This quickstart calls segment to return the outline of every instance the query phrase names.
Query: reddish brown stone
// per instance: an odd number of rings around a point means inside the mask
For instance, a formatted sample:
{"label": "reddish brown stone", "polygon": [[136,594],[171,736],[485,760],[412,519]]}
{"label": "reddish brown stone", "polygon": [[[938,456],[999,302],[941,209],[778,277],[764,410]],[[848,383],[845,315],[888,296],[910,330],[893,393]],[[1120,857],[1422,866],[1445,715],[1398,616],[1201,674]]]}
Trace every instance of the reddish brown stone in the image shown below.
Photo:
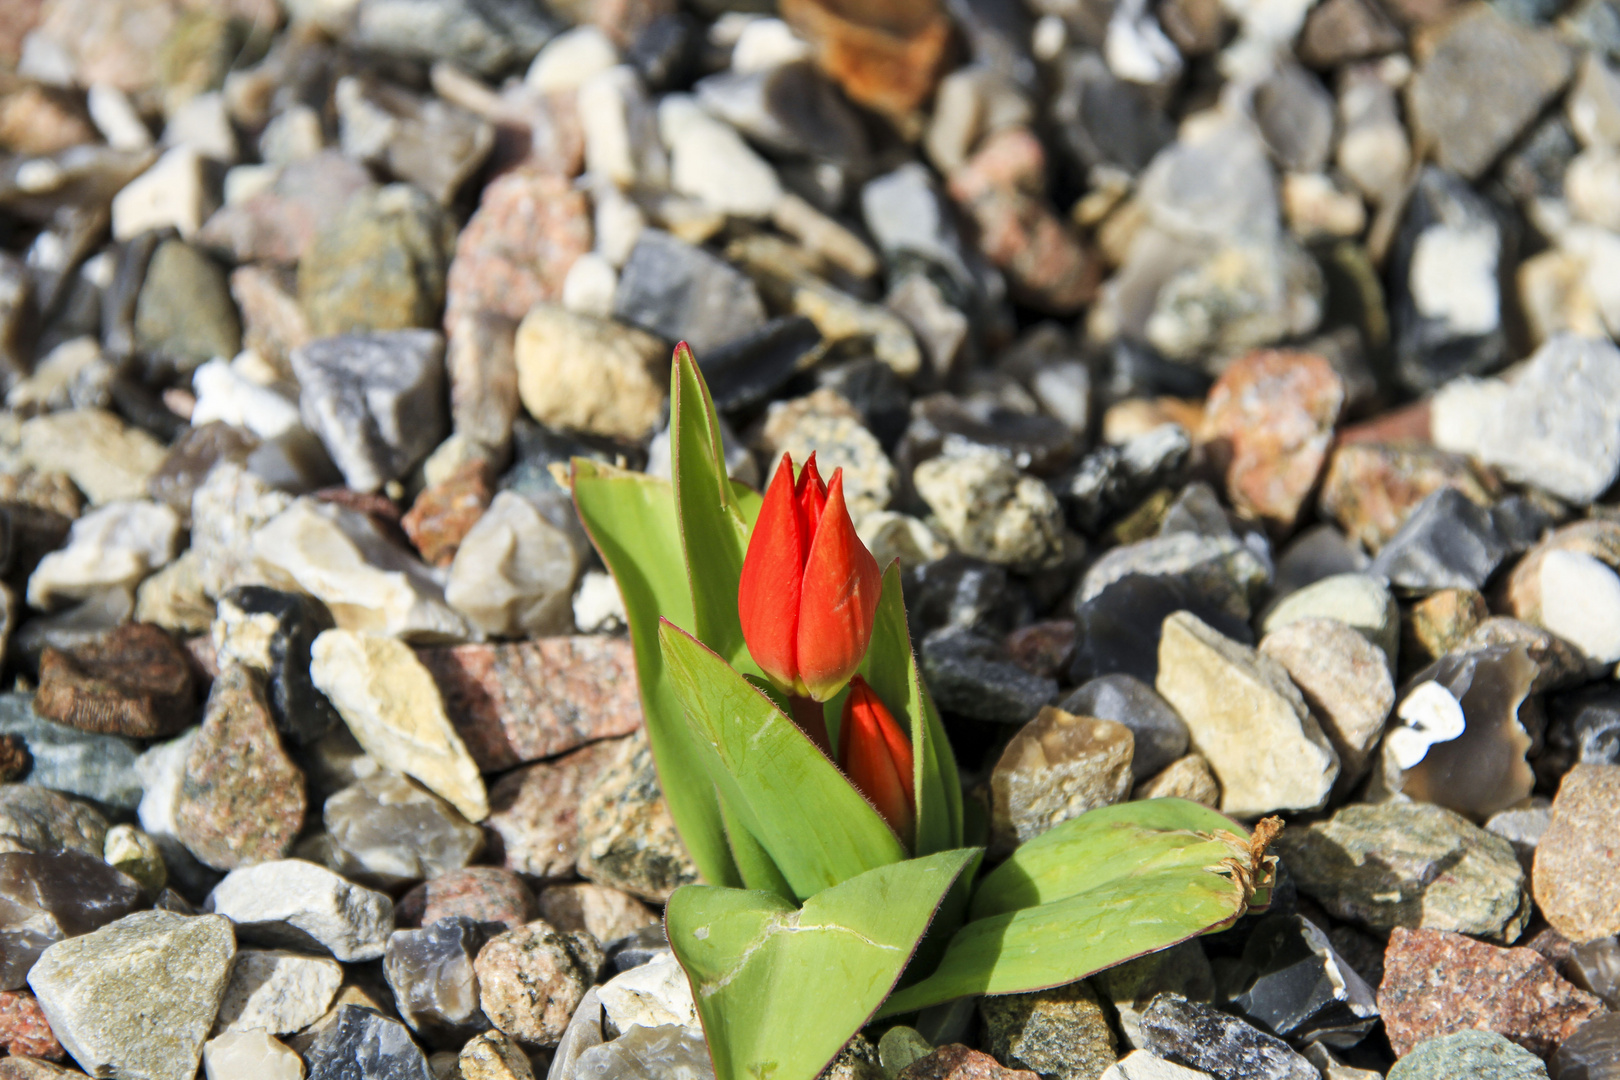
{"label": "reddish brown stone", "polygon": [[575,260],[593,246],[593,229],[588,200],[566,177],[532,170],[517,170],[499,177],[485,188],[479,206],[460,235],[448,273],[444,325],[448,333],[462,314],[486,309],[519,321],[538,303],[560,300],[563,283]]}
{"label": "reddish brown stone", "polygon": [[20,736],[10,734],[0,736],[0,783],[10,783],[23,777],[30,769],[32,760],[25,742]]}
{"label": "reddish brown stone", "polygon": [[484,824],[491,837],[491,847],[506,869],[545,881],[573,878],[579,849],[580,804],[605,769],[619,763],[623,750],[613,741],[594,743],[554,761],[532,765],[506,774],[489,790],[491,814]]}
{"label": "reddish brown stone", "polygon": [[1228,367],[1212,388],[1207,400],[1205,424],[1212,460],[1224,471],[1227,492],[1238,512],[1264,521],[1278,531],[1291,530],[1320,475],[1345,396],[1343,383],[1325,358],[1309,353],[1279,350],[1256,350]]}
{"label": "reddish brown stone", "polygon": [[134,622],[116,628],[99,641],[66,653],[47,645],[40,660],[40,682],[33,706],[42,717],[85,731],[142,738],[164,738],[178,733],[194,721],[195,687],[189,653],[158,626]]}
{"label": "reddish brown stone", "polygon": [[1426,399],[1367,419],[1340,431],[1337,440],[1340,445],[1358,442],[1398,442],[1427,444],[1431,442],[1431,405]]}
{"label": "reddish brown stone", "polygon": [[0,98],[0,146],[20,154],[31,155],[53,154],[78,144],[96,141],[98,135],[81,109],[65,92],[28,83]]}
{"label": "reddish brown stone", "polygon": [[478,644],[420,649],[417,654],[439,686],[448,716],[482,771],[493,772],[556,755],[595,740],[628,734],[641,726],[642,715],[631,645],[623,638],[583,635],[546,638],[507,644]]}
{"label": "reddish brown stone", "polygon": [[453,871],[418,885],[403,897],[396,909],[396,920],[400,927],[424,926],[445,918],[466,916],[480,922],[498,922],[511,930],[536,918],[536,898],[517,873],[502,867],[475,866]]}
{"label": "reddish brown stone", "polygon": [[1012,632],[1006,640],[1007,655],[1014,663],[1032,674],[1055,678],[1061,673],[1067,671],[1075,644],[1076,628],[1074,620],[1058,619],[1035,623]]}
{"label": "reddish brown stone", "polygon": [[43,10],[43,0],[9,0],[4,4],[0,4],[0,66],[14,67],[21,54],[22,41],[37,24]]}
{"label": "reddish brown stone", "polygon": [[1332,453],[1320,496],[1322,511],[1371,551],[1376,552],[1395,535],[1413,510],[1429,495],[1443,487],[1455,488],[1477,503],[1487,506],[1500,491],[1500,485],[1492,475],[1476,470],[1466,457],[1416,443],[1359,442],[1341,445]]}
{"label": "reddish brown stone", "polygon": [[783,0],[779,7],[781,15],[812,47],[817,65],[838,83],[851,99],[903,124],[930,96],[949,59],[953,25],[937,0]]}
{"label": "reddish brown stone", "polygon": [[442,483],[422,491],[401,521],[401,526],[424,560],[435,566],[444,567],[450,565],[462,540],[481,517],[493,498],[487,464],[481,461],[469,461]]}
{"label": "reddish brown stone", "polygon": [[1535,899],[1552,927],[1577,944],[1620,933],[1620,765],[1581,764],[1564,775],[1551,808],[1551,821],[1536,848],[1532,880]]}
{"label": "reddish brown stone", "polygon": [[986,139],[978,151],[950,176],[949,192],[977,224],[979,247],[990,261],[1006,272],[1012,286],[1026,304],[1058,314],[1070,313],[1091,300],[1099,284],[1103,265],[1085,249],[1077,235],[1054,213],[1044,193],[1045,167],[1044,152],[1038,139],[1026,128],[1002,130]]}
{"label": "reddish brown stone", "polygon": [[943,1046],[901,1070],[897,1080],[1038,1080],[1038,1074],[1032,1071],[1006,1068],[989,1055],[969,1048],[962,1044],[954,1043]]}
{"label": "reddish brown stone", "polygon": [[0,1044],[10,1054],[56,1061],[64,1060],[65,1052],[53,1033],[48,1021],[33,995],[25,991],[0,991]]}
{"label": "reddish brown stone", "polygon": [[1600,1000],[1563,979],[1544,956],[1530,948],[1500,948],[1448,930],[1394,928],[1385,955],[1384,976],[1377,999],[1392,1048],[1399,1058],[1425,1040],[1472,1029],[1494,1031],[1546,1058],[1588,1018],[1604,1009]]}

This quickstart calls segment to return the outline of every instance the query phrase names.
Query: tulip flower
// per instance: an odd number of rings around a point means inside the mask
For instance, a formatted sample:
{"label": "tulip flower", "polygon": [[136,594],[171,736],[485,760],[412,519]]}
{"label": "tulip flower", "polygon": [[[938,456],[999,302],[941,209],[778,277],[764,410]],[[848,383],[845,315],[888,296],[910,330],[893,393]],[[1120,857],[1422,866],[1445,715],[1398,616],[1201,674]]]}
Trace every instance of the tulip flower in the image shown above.
{"label": "tulip flower", "polygon": [[882,579],[876,561],[857,536],[845,506],[841,469],[834,472],[830,484],[822,484],[812,453],[795,481],[790,457],[785,453],[764,497],[742,566],[738,595],[741,630],[750,653],[765,675],[784,693],[824,703],[847,685],[869,647]]}
{"label": "tulip flower", "polygon": [[838,763],[853,784],[873,805],[906,845],[912,844],[915,824],[914,757],[910,742],[880,698],[860,676],[854,676],[844,706],[839,736]]}

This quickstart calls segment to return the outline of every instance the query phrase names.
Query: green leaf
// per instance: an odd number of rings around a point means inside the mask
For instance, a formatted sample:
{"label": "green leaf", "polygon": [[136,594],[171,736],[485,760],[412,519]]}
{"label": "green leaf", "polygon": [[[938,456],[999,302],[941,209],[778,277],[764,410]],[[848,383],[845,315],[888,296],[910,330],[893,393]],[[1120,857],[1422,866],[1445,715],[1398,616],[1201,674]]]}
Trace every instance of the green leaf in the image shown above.
{"label": "green leaf", "polygon": [[740,821],[736,812],[729,809],[722,798],[721,806],[727,837],[745,889],[769,892],[791,901],[795,898],[793,892],[768,852]]}
{"label": "green leaf", "polygon": [[666,667],[703,760],[703,767],[740,825],[761,843],[799,900],[862,873],[906,858],[906,853],[888,825],[828,759],[771,700],[709,648],[666,620],[659,626]]}
{"label": "green leaf", "polygon": [[760,496],[728,479],[718,418],[706,385],[689,350],[684,345],[676,349],[671,372],[670,451],[675,503],[694,619],[677,623],[691,627],[698,638],[742,671],[757,671],[743,641],[737,603],[739,581],[752,523],[758,512]]}
{"label": "green leaf", "polygon": [[1183,800],[1148,800],[1099,809],[1070,820],[1029,842],[981,882],[972,910],[974,918],[953,935],[937,967],[927,977],[896,992],[882,1010],[882,1016],[910,1012],[972,994],[1016,993],[1066,984],[1127,960],[1231,923],[1245,912],[1257,889],[1270,877],[1270,863],[1228,819]]}
{"label": "green leaf", "polygon": [[660,783],[676,827],[705,880],[718,886],[742,883],[724,832],[718,799],[665,668],[657,630],[660,615],[691,624],[694,612],[683,565],[672,487],[664,481],[582,459],[573,460],[573,493],[580,517],[618,586],[626,608],[648,735],[658,767]]}
{"label": "green leaf", "polygon": [[916,855],[962,847],[962,791],[954,756],[936,711],[918,671],[909,636],[898,559],[885,570],[871,644],[859,671],[890,710],[906,721],[914,751],[914,788],[917,800]]}
{"label": "green leaf", "polygon": [[[1115,878],[1140,872],[1139,858],[1159,857],[1165,852],[1193,846],[1215,854],[1215,862],[1231,853],[1211,844],[1211,834],[1225,832],[1246,844],[1243,827],[1218,812],[1184,799],[1167,798],[1135,801],[1099,808],[1064,822],[1018,847],[1011,856],[978,884],[970,916],[975,919],[1059,900]],[[1152,854],[1139,849],[1144,831],[1154,834]]]}
{"label": "green leaf", "polygon": [[865,872],[806,900],[802,910],[770,893],[696,886],[677,889],[666,908],[666,926],[672,948],[690,979],[719,1080],[814,1080],[855,1032],[868,1021],[898,979],[943,897],[978,852],[962,849],[895,863]]}

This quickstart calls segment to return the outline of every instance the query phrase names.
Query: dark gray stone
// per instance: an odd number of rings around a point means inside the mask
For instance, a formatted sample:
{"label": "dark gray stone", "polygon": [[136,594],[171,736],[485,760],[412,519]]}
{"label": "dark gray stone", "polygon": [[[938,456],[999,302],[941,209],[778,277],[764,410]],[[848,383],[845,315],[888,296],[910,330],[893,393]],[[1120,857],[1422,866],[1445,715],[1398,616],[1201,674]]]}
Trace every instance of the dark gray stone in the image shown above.
{"label": "dark gray stone", "polygon": [[58,941],[85,934],[132,913],[141,903],[140,884],[96,857],[74,848],[44,853],[8,852],[0,855],[0,989],[13,990],[23,986],[29,972],[44,950]]}
{"label": "dark gray stone", "polygon": [[614,318],[641,327],[672,342],[685,341],[701,359],[708,351],[758,331],[766,322],[765,310],[752,280],[723,260],[662,230],[644,229],[621,273],[615,299]]}
{"label": "dark gray stone", "polygon": [[1558,1048],[1552,1059],[1552,1069],[1560,1080],[1615,1080],[1620,1077],[1620,1014],[1610,1012],[1595,1017],[1584,1024]]}
{"label": "dark gray stone", "polygon": [[725,344],[698,357],[699,365],[705,377],[717,410],[721,412],[757,408],[799,372],[800,366],[822,343],[822,335],[813,322],[804,316],[788,316],[770,321],[754,332]]}
{"label": "dark gray stone", "polygon": [[1480,590],[1509,553],[1509,546],[1500,536],[1489,511],[1475,503],[1454,488],[1444,487],[1431,494],[1414,509],[1398,533],[1380,550],[1367,572],[1387,579],[1394,587],[1415,591],[1460,588]]}
{"label": "dark gray stone", "polygon": [[1254,976],[1233,1002],[1250,1021],[1278,1036],[1295,1042],[1316,1041],[1341,1048],[1352,1046],[1364,1038],[1379,1016],[1374,992],[1356,970],[1340,957],[1322,930],[1300,915],[1278,915],[1263,920],[1252,929],[1241,960]]}
{"label": "dark gray stone", "polygon": [[962,627],[946,627],[923,638],[920,665],[937,704],[944,710],[979,720],[1023,725],[1058,694],[1057,680],[1032,675],[1005,658],[998,643]]}
{"label": "dark gray stone", "polygon": [[319,1031],[303,1054],[307,1071],[306,1080],[435,1080],[422,1051],[412,1040],[406,1026],[358,1005],[344,1005],[331,1023]]}
{"label": "dark gray stone", "polygon": [[220,598],[217,617],[225,623],[226,639],[222,654],[235,652],[238,660],[267,672],[266,697],[278,730],[301,745],[318,741],[339,719],[327,697],[316,689],[309,675],[311,647],[316,635],[335,626],[331,614],[319,600],[305,594],[281,591],[263,585],[239,586]]}
{"label": "dark gray stone", "polygon": [[1058,67],[1058,84],[1048,109],[1059,144],[1082,173],[1103,165],[1138,173],[1174,135],[1174,129],[1162,111],[1154,106],[1148,89],[1115,77],[1099,54],[1091,51],[1068,52]]}
{"label": "dark gray stone", "polygon": [[1178,611],[1189,611],[1224,635],[1246,645],[1255,641],[1248,622],[1231,612],[1221,596],[1210,592],[1197,582],[1183,576],[1130,574],[1108,585],[1092,597],[1075,606],[1076,638],[1071,680],[1082,684],[1100,675],[1123,673],[1151,685],[1158,675],[1158,645],[1164,619]]}
{"label": "dark gray stone", "polygon": [[761,71],[739,72],[728,70],[700,80],[694,88],[700,103],[710,112],[727,121],[752,140],[768,148],[791,155],[805,155],[864,173],[870,153],[862,122],[835,87],[807,60],[777,65]]}
{"label": "dark gray stone", "polygon": [[1141,1027],[1147,1050],[1164,1059],[1209,1073],[1221,1080],[1321,1080],[1316,1068],[1281,1040],[1266,1034],[1235,1016],[1167,992],[1156,997],[1142,1016]]}
{"label": "dark gray stone", "polygon": [[458,1048],[468,1039],[491,1026],[479,1006],[477,982],[473,964],[478,952],[491,936],[504,928],[499,924],[481,924],[466,916],[453,916],[420,929],[396,930],[390,937],[383,960],[383,969],[402,1019],[419,1035],[432,1044]]}
{"label": "dark gray stone", "polygon": [[355,41],[378,51],[422,59],[452,61],[486,76],[498,76],[531,59],[560,28],[539,5],[518,0],[363,0],[356,18]]}
{"label": "dark gray stone", "polygon": [[1102,446],[1083,459],[1075,473],[1063,486],[1061,496],[1070,522],[1077,530],[1094,534],[1107,522],[1132,508],[1154,490],[1174,484],[1187,464],[1191,451],[1191,440],[1186,431],[1176,425],[1164,425],[1117,446]]}

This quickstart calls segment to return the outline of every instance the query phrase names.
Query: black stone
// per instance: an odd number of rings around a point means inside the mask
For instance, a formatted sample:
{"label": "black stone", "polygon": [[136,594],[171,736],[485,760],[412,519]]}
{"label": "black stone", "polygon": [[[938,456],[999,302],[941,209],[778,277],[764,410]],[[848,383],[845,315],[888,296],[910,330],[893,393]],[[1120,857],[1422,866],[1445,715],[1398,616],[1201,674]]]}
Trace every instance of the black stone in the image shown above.
{"label": "black stone", "polygon": [[101,296],[101,342],[104,355],[111,361],[122,361],[133,357],[136,352],[134,323],[137,300],[141,286],[144,282],[148,265],[159,244],[174,234],[167,229],[148,231],[126,242],[114,245],[112,249],[115,257],[113,279]]}
{"label": "black stone", "polygon": [[72,525],[72,518],[28,502],[0,501],[0,573],[13,584],[23,585],[45,555],[63,546]]}
{"label": "black stone", "polygon": [[702,32],[690,17],[682,13],[661,15],[647,25],[637,36],[628,50],[627,61],[635,67],[650,92],[660,93],[686,86],[689,82],[698,58],[698,42]]}
{"label": "black stone", "polygon": [[318,1033],[303,1053],[308,1080],[433,1080],[433,1075],[421,1050],[412,1039],[405,1025],[358,1005],[342,1006],[335,1019]]}
{"label": "black stone", "polygon": [[1176,994],[1165,993],[1156,996],[1140,1020],[1146,1050],[1169,1061],[1208,1072],[1220,1080],[1321,1080],[1317,1069],[1284,1042],[1261,1031],[1242,1020],[1204,1004],[1190,1001]]}
{"label": "black stone", "polygon": [[1165,395],[1203,399],[1214,380],[1200,368],[1167,360],[1148,344],[1121,338],[1111,349],[1105,377],[1100,388],[1106,401],[1112,402],[1132,397]]}
{"label": "black stone", "polygon": [[230,604],[249,615],[267,616],[276,622],[268,643],[270,667],[267,674],[266,698],[278,730],[299,744],[309,744],[319,739],[340,719],[327,697],[316,688],[310,676],[311,648],[315,637],[336,624],[324,603],[306,594],[285,592],[264,586],[250,585],[235,587],[221,598],[221,604]]}
{"label": "black stone", "polygon": [[833,390],[845,398],[861,415],[864,425],[875,435],[886,450],[892,452],[906,430],[910,418],[911,396],[904,383],[886,363],[869,357],[821,370],[818,376],[820,385]]}
{"label": "black stone", "polygon": [[902,581],[911,634],[918,641],[927,631],[948,626],[967,627],[988,635],[999,636],[1028,621],[1032,614],[1030,601],[1004,567],[953,552],[934,562],[905,569]]}
{"label": "black stone", "polygon": [[813,322],[804,316],[790,316],[772,320],[753,333],[714,349],[698,359],[717,411],[731,412],[759,408],[799,372],[800,366],[822,343],[822,335]]}
{"label": "black stone", "polygon": [[1504,224],[1490,203],[1470,189],[1464,181],[1435,167],[1424,168],[1407,204],[1390,256],[1390,307],[1396,375],[1409,390],[1420,392],[1433,389],[1459,376],[1489,373],[1508,359],[1508,341],[1501,323],[1481,334],[1459,333],[1444,319],[1426,316],[1419,311],[1408,285],[1420,236],[1432,226],[1441,225],[1458,229],[1486,229],[1496,234],[1498,268],[1509,263]]}
{"label": "black stone", "polygon": [[1525,203],[1537,198],[1559,199],[1563,197],[1564,176],[1570,162],[1580,151],[1581,147],[1562,112],[1554,111],[1537,124],[1517,148],[1509,153],[1502,163],[1501,174],[1504,187],[1515,198]]}
{"label": "black stone", "polygon": [[1033,675],[1007,659],[1000,643],[962,627],[947,627],[930,633],[921,643],[921,667],[939,708],[976,720],[1020,725],[1032,719],[1042,706],[1051,703],[1058,693],[1057,680]]}
{"label": "black stone", "polygon": [[1060,706],[1066,712],[1115,721],[1130,729],[1135,740],[1132,767],[1133,778],[1138,781],[1151,777],[1187,752],[1189,733],[1187,726],[1171,706],[1149,686],[1129,675],[1116,673],[1094,678],[1067,697]]}
{"label": "black stone", "polygon": [[1398,533],[1382,548],[1367,572],[1384,578],[1398,588],[1415,591],[1455,588],[1481,589],[1511,550],[1499,533],[1490,511],[1476,504],[1454,488],[1444,487],[1431,494],[1416,507]]}
{"label": "black stone", "polygon": [[1038,71],[1029,47],[1033,31],[1033,23],[1026,5],[996,0],[946,0],[945,6],[966,38],[974,63],[990,69],[1029,91],[1037,90]]}
{"label": "black stone", "polygon": [[1310,921],[1299,915],[1275,915],[1261,921],[1251,933],[1242,958],[1245,967],[1254,973],[1246,988],[1232,1001],[1250,1021],[1278,1036],[1295,1042],[1316,1041],[1341,1048],[1353,1045],[1365,1037],[1379,1016],[1374,993],[1353,967],[1337,954],[1326,934]]}
{"label": "black stone", "polygon": [[1219,598],[1207,594],[1183,577],[1132,574],[1112,583],[1095,596],[1075,606],[1076,640],[1071,680],[1080,685],[1100,675],[1123,672],[1152,686],[1157,674],[1158,648],[1164,619],[1177,611],[1188,610],[1229,638],[1251,645],[1254,639],[1248,623],[1234,615]]}
{"label": "black stone", "polygon": [[546,493],[567,494],[552,475],[550,465],[560,465],[566,468],[575,456],[607,464],[615,464],[621,457],[628,468],[639,469],[645,464],[645,449],[616,443],[604,438],[580,436],[553,431],[524,417],[518,417],[513,424],[513,463],[500,478],[499,487],[503,490],[513,490],[526,495]]}
{"label": "black stone", "polygon": [[1154,490],[1175,484],[1187,467],[1192,447],[1188,433],[1177,425],[1167,424],[1136,437],[1123,444],[1102,446],[1087,455],[1061,485],[1059,495],[1071,525],[1080,531],[1094,535],[1108,522],[1136,506]]}
{"label": "black stone", "polygon": [[699,358],[711,350],[757,332],[764,321],[763,307],[752,280],[720,257],[656,228],[643,229],[621,273],[615,295],[614,318],[638,326],[671,342],[686,341]]}
{"label": "black stone", "polygon": [[605,957],[603,977],[604,982],[614,975],[645,965],[659,956],[671,951],[662,923],[653,923],[605,945],[604,950]]}
{"label": "black stone", "polygon": [[1058,84],[1048,110],[1058,144],[1065,152],[1083,180],[1096,166],[1112,166],[1133,174],[1140,171],[1174,136],[1174,128],[1163,111],[1156,107],[1145,88],[1116,78],[1098,53],[1090,51],[1070,53],[1058,66]]}
{"label": "black stone", "polygon": [[948,437],[991,449],[1006,456],[1019,469],[1037,476],[1051,476],[1071,465],[1081,448],[1080,435],[1061,421],[1046,415],[1016,412],[989,402],[970,403],[941,392],[913,402],[911,420],[896,456],[900,470],[908,476],[916,465],[940,454]]}
{"label": "black stone", "polygon": [[1538,764],[1538,773],[1545,772],[1555,778],[1577,764],[1620,765],[1620,684],[1608,681],[1553,696],[1548,701],[1548,721],[1545,752]]}

